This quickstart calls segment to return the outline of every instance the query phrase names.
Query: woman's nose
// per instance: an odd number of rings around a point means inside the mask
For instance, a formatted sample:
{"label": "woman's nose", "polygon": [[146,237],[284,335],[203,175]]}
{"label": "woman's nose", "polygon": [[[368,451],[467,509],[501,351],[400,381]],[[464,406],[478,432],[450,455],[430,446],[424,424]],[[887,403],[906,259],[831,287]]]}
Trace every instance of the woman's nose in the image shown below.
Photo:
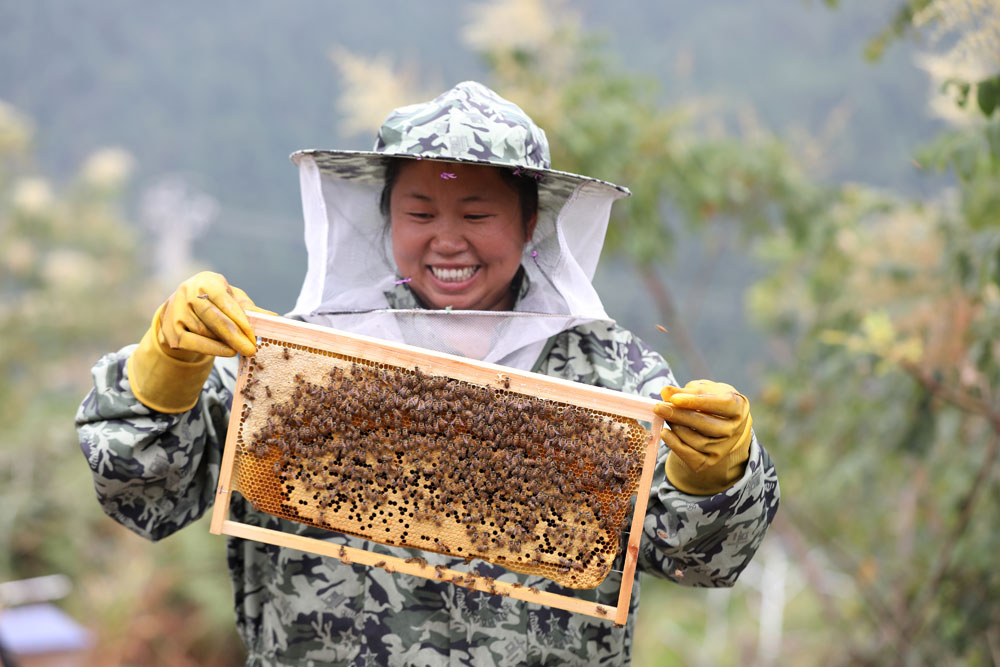
{"label": "woman's nose", "polygon": [[438,252],[447,253],[455,253],[463,251],[468,248],[468,241],[464,234],[464,230],[460,222],[446,220],[442,220],[436,230],[431,242],[432,249]]}

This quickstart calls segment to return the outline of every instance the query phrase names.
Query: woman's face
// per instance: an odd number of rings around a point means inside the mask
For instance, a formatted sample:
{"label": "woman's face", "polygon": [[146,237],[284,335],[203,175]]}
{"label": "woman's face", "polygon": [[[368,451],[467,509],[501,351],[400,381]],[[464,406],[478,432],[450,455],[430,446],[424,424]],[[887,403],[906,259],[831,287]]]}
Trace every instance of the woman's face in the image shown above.
{"label": "woman's face", "polygon": [[504,182],[496,168],[479,165],[452,164],[430,161],[407,161],[401,168],[390,198],[391,234],[394,258],[402,277],[410,279],[409,286],[428,307],[440,309],[448,307],[458,310],[510,310],[514,300],[509,286],[519,268],[523,246],[531,237],[537,217],[524,224],[517,192]]}

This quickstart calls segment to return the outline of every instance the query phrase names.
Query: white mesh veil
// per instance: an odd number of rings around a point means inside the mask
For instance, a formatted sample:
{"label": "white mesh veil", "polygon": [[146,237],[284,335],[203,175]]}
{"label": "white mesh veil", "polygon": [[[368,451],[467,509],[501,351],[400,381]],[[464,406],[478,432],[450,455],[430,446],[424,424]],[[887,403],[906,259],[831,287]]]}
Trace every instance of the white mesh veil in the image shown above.
{"label": "white mesh veil", "polygon": [[308,258],[307,273],[294,310],[288,315],[326,326],[528,370],[532,367],[548,338],[562,330],[587,322],[609,319],[591,282],[604,240],[613,201],[629,194],[627,190],[608,183],[532,165],[532,176],[539,179],[539,217],[532,240],[524,247],[521,263],[527,280],[524,288],[512,311],[423,310],[407,297],[393,260],[388,229],[379,209],[387,153],[405,157],[499,165],[498,159],[464,159],[451,150],[440,156],[384,144],[385,124],[375,152],[299,151],[292,159],[299,166]]}

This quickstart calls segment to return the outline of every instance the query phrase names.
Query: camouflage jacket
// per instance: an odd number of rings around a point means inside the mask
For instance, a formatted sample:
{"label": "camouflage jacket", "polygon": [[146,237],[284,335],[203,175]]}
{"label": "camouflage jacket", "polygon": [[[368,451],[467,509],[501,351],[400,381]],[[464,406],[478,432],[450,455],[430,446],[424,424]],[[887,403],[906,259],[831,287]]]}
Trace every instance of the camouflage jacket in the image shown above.
{"label": "camouflage jacket", "polygon": [[[238,628],[248,649],[248,665],[622,665],[630,662],[639,588],[637,571],[627,625],[619,629],[607,621],[466,589],[448,583],[406,576],[229,536],[228,551]],[[98,499],[106,513],[135,532],[152,540],[164,538],[200,517],[212,505],[235,384],[235,359],[218,359],[195,407],[184,415],[157,414],[137,401],[129,388],[126,365],[131,346],[99,359],[93,370],[94,388],[81,404],[76,418],[81,446],[93,472]],[[724,493],[706,497],[686,495],[671,485],[664,473],[667,448],[661,446],[644,524],[639,570],[689,586],[731,586],[751,559],[777,509],[779,491],[775,471],[765,450],[754,439],[744,477]],[[598,323],[567,330],[552,338],[534,367],[534,372],[651,397],[674,379],[666,362],[625,329],[610,323]],[[234,493],[230,516],[238,521],[409,558],[417,552],[385,546],[279,519],[256,511]],[[516,574],[497,566],[423,553],[430,565],[479,570],[482,575],[565,594],[582,592],[562,589],[546,579]],[[589,599],[615,607],[621,581],[620,562],[599,588],[585,592]]]}

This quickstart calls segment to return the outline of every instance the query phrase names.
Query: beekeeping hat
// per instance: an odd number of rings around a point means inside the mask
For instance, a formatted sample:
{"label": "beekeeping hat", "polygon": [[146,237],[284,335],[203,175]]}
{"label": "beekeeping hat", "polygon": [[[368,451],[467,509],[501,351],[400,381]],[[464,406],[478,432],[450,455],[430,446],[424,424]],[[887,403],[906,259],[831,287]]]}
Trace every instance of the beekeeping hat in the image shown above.
{"label": "beekeeping hat", "polygon": [[[308,263],[306,277],[292,316],[342,329],[521,368],[530,368],[549,336],[584,322],[609,319],[591,282],[604,240],[613,201],[629,194],[627,189],[602,180],[551,169],[549,150],[545,133],[519,107],[483,85],[472,81],[461,83],[431,101],[401,107],[392,112],[380,128],[373,151],[301,150],[290,157],[300,170]],[[481,164],[508,169],[519,177],[536,179],[539,192],[538,222],[531,240],[524,248],[521,262],[525,277],[513,312],[420,309],[395,269],[390,240],[379,205],[387,165],[392,158]]]}

